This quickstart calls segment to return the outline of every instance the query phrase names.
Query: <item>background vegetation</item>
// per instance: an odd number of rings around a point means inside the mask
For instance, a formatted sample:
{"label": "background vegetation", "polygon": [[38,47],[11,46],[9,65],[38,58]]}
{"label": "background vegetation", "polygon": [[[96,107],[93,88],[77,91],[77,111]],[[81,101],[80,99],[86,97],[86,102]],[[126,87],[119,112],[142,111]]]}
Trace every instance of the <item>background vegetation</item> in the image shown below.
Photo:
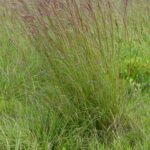
{"label": "background vegetation", "polygon": [[1,0],[0,3],[0,118],[0,149],[5,150],[16,150],[33,149],[49,150],[53,149],[64,150],[96,150],[111,149],[120,150],[127,149],[146,150],[150,149],[150,93],[150,25],[150,2],[146,0],[91,0],[83,1],[73,0],[55,1],[39,0],[35,1],[21,0]]}

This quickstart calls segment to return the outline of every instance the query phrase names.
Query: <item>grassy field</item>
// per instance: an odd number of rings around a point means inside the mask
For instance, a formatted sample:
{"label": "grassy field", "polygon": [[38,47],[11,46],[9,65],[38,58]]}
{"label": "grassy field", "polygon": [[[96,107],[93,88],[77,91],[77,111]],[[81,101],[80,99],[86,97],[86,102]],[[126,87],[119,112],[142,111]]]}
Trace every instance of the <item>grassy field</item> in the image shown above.
{"label": "grassy field", "polygon": [[85,1],[75,0],[54,1],[14,0],[1,0],[0,3],[0,118],[0,150],[133,150],[150,150],[150,45],[150,2],[146,0],[89,0]]}

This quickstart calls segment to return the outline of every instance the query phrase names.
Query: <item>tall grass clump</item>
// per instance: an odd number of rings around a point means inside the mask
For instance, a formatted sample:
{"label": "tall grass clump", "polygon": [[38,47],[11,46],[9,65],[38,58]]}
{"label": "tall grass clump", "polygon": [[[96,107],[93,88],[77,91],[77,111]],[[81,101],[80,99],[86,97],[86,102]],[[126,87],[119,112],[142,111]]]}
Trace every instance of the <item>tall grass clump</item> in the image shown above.
{"label": "tall grass clump", "polygon": [[[120,34],[124,34],[125,38],[127,38],[126,19],[126,12],[127,2],[124,6],[123,19],[119,20],[112,2],[108,1],[104,1],[100,2],[96,1],[89,1],[82,3],[73,0],[71,1],[66,1],[55,4],[46,2],[37,3],[37,8],[33,8],[35,12],[25,9],[28,14],[24,16],[24,19],[30,19],[28,15],[32,16],[34,17],[32,22],[24,22],[29,25],[29,30],[32,28],[29,23],[33,23],[35,26],[33,29],[35,33],[30,36],[33,43],[36,47],[36,49],[44,58],[49,71],[49,82],[51,89],[48,94],[49,99],[46,102],[50,109],[52,109],[60,114],[60,118],[66,119],[65,135],[70,134],[70,132],[80,132],[82,138],[84,139],[96,136],[103,140],[105,134],[109,136],[114,133],[117,133],[118,129],[129,129],[133,127],[129,124],[132,122],[125,112],[125,106],[128,100],[128,99],[125,95],[126,89],[125,84],[119,76],[119,68],[121,64],[119,47]],[[122,27],[125,31],[125,33],[121,33],[119,27],[122,21]],[[21,4],[25,5],[27,4],[23,3]],[[78,129],[79,127],[79,131],[75,131]]]}
{"label": "tall grass clump", "polygon": [[[7,32],[6,36],[10,41],[13,51],[18,50],[20,59],[22,67],[16,70],[20,76],[19,81],[14,77],[15,82],[20,83],[21,87],[20,90],[22,94],[18,97],[14,96],[14,98],[18,99],[15,108],[18,107],[18,118],[13,109],[15,104],[9,103],[8,106],[13,111],[8,113],[3,110],[5,115],[11,114],[14,119],[8,121],[9,117],[1,123],[1,127],[5,126],[4,131],[2,129],[3,136],[0,136],[0,144],[5,148],[6,144],[8,149],[12,147],[18,149],[22,147],[22,149],[92,149],[105,149],[107,144],[111,145],[115,138],[119,138],[125,135],[129,137],[129,144],[132,148],[135,144],[136,140],[142,140],[143,133],[135,116],[131,111],[135,111],[132,107],[130,110],[130,102],[133,98],[129,89],[128,82],[122,74],[124,64],[122,50],[125,45],[132,45],[132,38],[129,26],[132,22],[128,16],[128,8],[131,19],[132,17],[132,3],[126,0],[118,2],[114,1],[106,0],[99,1],[95,0],[80,1],[76,0],[50,1],[31,1],[17,0],[13,2],[3,3],[6,12],[0,17],[6,20],[3,31],[7,28]],[[16,130],[10,132],[5,125],[11,121]],[[17,131],[17,136],[13,137]],[[7,45],[10,42],[6,40]],[[127,77],[131,73],[127,73]],[[130,136],[131,132],[134,136]],[[21,73],[23,70],[24,74]]]}

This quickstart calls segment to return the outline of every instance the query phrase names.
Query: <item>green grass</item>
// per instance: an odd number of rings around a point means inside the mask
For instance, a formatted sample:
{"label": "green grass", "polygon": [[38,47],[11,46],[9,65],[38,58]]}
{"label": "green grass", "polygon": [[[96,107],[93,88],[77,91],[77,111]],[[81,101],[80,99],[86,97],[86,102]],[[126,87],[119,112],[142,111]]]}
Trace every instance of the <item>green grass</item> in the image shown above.
{"label": "green grass", "polygon": [[16,6],[7,0],[0,7],[0,90],[0,149],[5,150],[22,150],[26,149],[33,150],[39,149],[44,150],[58,149],[59,150],[76,150],[81,149],[98,150],[113,149],[118,150],[122,149],[149,150],[150,146],[149,142],[150,138],[150,96],[149,92],[150,84],[150,53],[149,46],[150,42],[149,27],[149,3],[145,0],[141,0],[129,2],[128,5],[122,3],[102,1],[98,3],[98,1],[89,2],[88,8],[80,7],[78,1],[75,0],[71,1],[66,1],[65,7],[61,8],[51,5],[38,5],[24,1],[20,1],[18,9],[12,9]]}

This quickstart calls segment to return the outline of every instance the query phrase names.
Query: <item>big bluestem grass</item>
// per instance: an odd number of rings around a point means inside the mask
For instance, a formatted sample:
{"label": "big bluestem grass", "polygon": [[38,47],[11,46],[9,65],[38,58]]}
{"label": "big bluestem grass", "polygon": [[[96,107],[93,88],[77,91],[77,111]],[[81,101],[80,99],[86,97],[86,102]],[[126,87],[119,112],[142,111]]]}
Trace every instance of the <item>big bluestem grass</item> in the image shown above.
{"label": "big bluestem grass", "polygon": [[[30,38],[36,46],[36,50],[42,55],[44,54],[46,64],[50,70],[49,81],[54,93],[49,93],[49,99],[48,103],[50,108],[54,109],[51,105],[54,105],[56,110],[60,113],[62,117],[67,118],[67,128],[83,127],[86,122],[85,134],[92,135],[94,129],[102,138],[103,132],[114,131],[114,132],[118,130],[117,128],[130,128],[130,123],[126,122],[126,114],[122,111],[125,104],[128,100],[125,96],[125,88],[122,80],[119,76],[120,58],[120,54],[118,46],[119,44],[119,29],[120,23],[116,15],[112,1],[104,1],[100,2],[96,1],[88,1],[86,5],[81,5],[77,1],[73,0],[71,1],[64,1],[64,4],[56,7],[56,5],[45,3],[43,1],[43,5],[38,5],[31,14],[35,17],[35,30],[37,30],[35,37],[31,34]],[[121,21],[125,22],[124,15]],[[127,7],[127,3],[125,3],[125,7]]]}

